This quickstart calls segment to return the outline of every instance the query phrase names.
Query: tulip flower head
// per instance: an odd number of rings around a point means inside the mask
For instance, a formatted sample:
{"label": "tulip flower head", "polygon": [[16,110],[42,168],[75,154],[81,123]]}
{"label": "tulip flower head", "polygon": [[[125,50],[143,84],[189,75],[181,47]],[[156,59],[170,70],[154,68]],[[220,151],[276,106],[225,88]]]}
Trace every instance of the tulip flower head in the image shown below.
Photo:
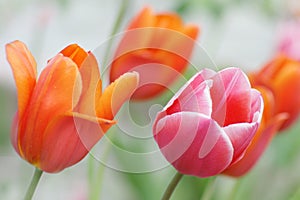
{"label": "tulip flower head", "polygon": [[37,79],[36,62],[27,47],[21,41],[14,41],[6,46],[7,59],[12,69],[17,88],[18,98],[18,110],[13,120],[11,138],[14,148],[20,156],[41,170],[52,173],[60,171],[79,162],[88,152],[111,126],[115,123],[114,116],[125,100],[127,100],[134,91],[138,84],[138,75],[134,72],[125,74],[110,85],[102,92],[102,86],[97,62],[93,54],[85,51],[76,44],[70,45],[64,49],[47,63],[46,67]]}
{"label": "tulip flower head", "polygon": [[269,92],[273,99],[273,107],[270,111],[270,116],[274,116],[281,113],[285,113],[288,114],[288,118],[282,125],[279,130],[283,130],[289,127],[298,119],[300,111],[300,93],[297,91],[300,91],[300,62],[284,55],[278,55],[267,64],[261,69],[257,72],[249,74],[250,80],[253,86],[259,88],[263,88]]}
{"label": "tulip flower head", "polygon": [[153,97],[164,91],[184,70],[188,66],[188,61],[191,56],[198,33],[198,27],[194,25],[185,25],[177,14],[169,13],[154,14],[150,8],[146,7],[131,21],[118,46],[113,59],[110,70],[110,80],[113,81],[117,79],[120,75],[129,71],[137,71],[140,75],[140,82],[139,87],[133,95],[132,99],[145,99]]}
{"label": "tulip flower head", "polygon": [[221,173],[229,167],[240,160],[249,146],[253,139],[260,123],[263,109],[263,101],[260,93],[256,90],[251,88],[248,78],[239,68],[227,68],[217,73],[211,70],[207,69],[202,70],[189,80],[175,95],[169,102],[162,111],[158,113],[154,123],[153,130],[154,137],[162,153],[165,157],[180,173],[202,177],[209,177]]}

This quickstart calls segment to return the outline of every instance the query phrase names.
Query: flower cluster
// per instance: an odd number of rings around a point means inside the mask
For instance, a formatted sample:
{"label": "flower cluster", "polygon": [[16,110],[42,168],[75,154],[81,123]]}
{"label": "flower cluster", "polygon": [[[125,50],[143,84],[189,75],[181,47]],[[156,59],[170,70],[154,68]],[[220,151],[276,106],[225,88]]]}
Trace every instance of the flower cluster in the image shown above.
{"label": "flower cluster", "polygon": [[[126,100],[132,99],[141,101],[162,95],[184,72],[189,65],[200,29],[194,24],[185,24],[178,14],[172,13],[162,13],[156,14],[147,6],[129,23],[113,55],[113,60],[109,66],[108,85],[103,91],[98,62],[94,54],[86,51],[76,44],[69,45],[48,61],[45,67],[38,76],[36,61],[24,43],[17,40],[6,45],[6,55],[14,76],[18,98],[18,107],[12,123],[11,140],[16,152],[24,159],[42,171],[56,173],[81,161],[101,138],[117,122],[113,119]],[[263,153],[274,136],[279,132],[291,127],[300,115],[300,70],[299,53],[296,49],[298,44],[291,44],[291,39],[297,37],[289,35],[288,39],[284,39],[276,56],[268,63],[256,72],[244,73],[240,68],[231,67],[216,71],[205,68],[194,75],[186,83],[157,114],[153,124],[153,138],[164,157],[179,173],[201,177],[208,177],[222,174],[237,177],[244,175],[253,167]]]}

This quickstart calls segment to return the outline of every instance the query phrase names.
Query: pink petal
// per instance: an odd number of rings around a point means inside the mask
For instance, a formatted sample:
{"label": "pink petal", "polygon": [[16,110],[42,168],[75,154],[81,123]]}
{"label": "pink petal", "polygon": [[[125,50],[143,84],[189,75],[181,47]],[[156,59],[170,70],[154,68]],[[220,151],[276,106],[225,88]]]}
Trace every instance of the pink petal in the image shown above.
{"label": "pink petal", "polygon": [[217,123],[203,114],[192,112],[180,112],[165,117],[158,121],[154,127],[154,136],[162,152],[168,161],[180,172],[184,174],[195,175],[201,177],[206,177],[216,175],[225,169],[231,162],[233,154],[233,148],[229,139],[225,132],[219,127]]}
{"label": "pink petal", "polygon": [[[216,119],[221,126],[225,126],[231,124],[243,122],[249,122],[250,120],[251,97],[250,92],[251,87],[248,79],[246,75],[238,68],[226,68],[218,73],[213,79],[214,84],[211,90],[213,102],[213,118]],[[219,95],[223,95],[221,99]],[[222,80],[222,83],[219,81]],[[223,115],[226,113],[226,116]],[[226,110],[223,109],[226,108]]]}
{"label": "pink petal", "polygon": [[232,143],[234,150],[233,158],[232,161],[233,163],[239,160],[243,155],[247,148],[251,142],[257,130],[259,124],[256,122],[254,123],[245,123],[233,124],[223,128],[223,129],[229,137]]}
{"label": "pink petal", "polygon": [[[247,173],[255,164],[261,156],[267,147],[269,143],[273,137],[275,135],[282,124],[288,117],[285,113],[283,113],[274,117],[273,119],[266,127],[262,126],[257,132],[249,147],[247,149],[243,157],[238,161],[229,166],[223,173],[232,176],[237,176],[235,177],[241,176]],[[262,130],[260,129],[263,128]]]}
{"label": "pink petal", "polygon": [[261,120],[263,111],[263,100],[260,93],[256,90],[255,89],[251,89],[251,116],[252,120],[250,121],[253,123],[242,123],[232,124],[226,127],[224,127],[224,130],[227,134],[231,140],[233,145],[234,149],[233,163],[237,162],[243,155],[250,143],[251,143],[254,136],[257,130]]}
{"label": "pink petal", "polygon": [[261,94],[258,90],[254,89],[251,89],[251,114],[250,118],[252,121],[253,122],[258,121],[256,122],[260,122],[262,117],[264,106],[264,102]]}
{"label": "pink petal", "polygon": [[185,89],[173,103],[170,107],[166,110],[168,114],[170,114],[182,111],[197,112],[201,113],[208,116],[211,116],[212,108],[212,103],[209,90],[210,88],[211,82],[212,81],[208,82],[205,81],[201,83],[195,88],[190,87],[191,85],[185,88]]}
{"label": "pink petal", "polygon": [[208,116],[211,116],[212,110],[212,103],[210,95],[210,87],[213,85],[212,80],[206,80],[207,72],[211,70],[202,70],[202,71],[193,76],[174,96],[169,102],[166,106],[165,109],[166,110],[168,114],[170,114],[181,111],[185,111],[198,112]]}

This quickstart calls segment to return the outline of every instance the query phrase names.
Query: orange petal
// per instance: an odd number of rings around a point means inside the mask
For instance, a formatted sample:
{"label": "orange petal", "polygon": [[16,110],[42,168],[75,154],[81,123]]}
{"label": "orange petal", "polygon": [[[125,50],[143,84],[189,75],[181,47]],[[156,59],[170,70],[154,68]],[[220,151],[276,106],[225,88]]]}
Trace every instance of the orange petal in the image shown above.
{"label": "orange petal", "polygon": [[41,152],[40,159],[36,165],[44,171],[52,173],[61,171],[65,168],[73,165],[80,161],[99,140],[103,136],[104,132],[103,128],[107,129],[116,122],[112,121],[99,119],[77,113],[70,113],[70,114],[59,116],[52,120],[47,128],[43,137],[43,144],[41,148]]}
{"label": "orange petal", "polygon": [[131,22],[127,29],[132,29],[144,27],[150,27],[154,26],[155,20],[154,16],[150,7],[145,7]]}
{"label": "orange petal", "polygon": [[20,149],[18,143],[18,136],[19,118],[18,113],[17,111],[13,118],[12,124],[10,137],[11,141],[12,144],[17,153],[22,157],[23,157],[23,156],[20,151]]}
{"label": "orange petal", "polygon": [[23,153],[25,158],[30,162],[33,163],[38,159],[43,139],[42,138],[42,134],[50,121],[57,116],[72,110],[72,109],[78,102],[81,91],[81,82],[78,69],[75,63],[70,59],[59,54],[50,61],[47,66],[42,72],[38,80],[26,113],[24,115],[24,119],[20,125],[19,144]]}
{"label": "orange petal", "polygon": [[198,36],[200,31],[198,26],[194,25],[186,25],[183,30],[182,33],[186,35],[195,40],[196,40],[197,36]]}
{"label": "orange petal", "polygon": [[97,116],[100,118],[109,119],[107,120],[112,120],[120,108],[126,100],[128,100],[135,90],[137,88],[139,80],[139,76],[138,73],[134,72],[129,72],[124,74],[106,88],[101,97],[97,102],[96,108]]}
{"label": "orange petal", "polygon": [[36,78],[37,74],[36,67],[36,63],[31,53],[27,48],[25,44],[19,41],[15,41],[6,45],[6,49],[7,59],[12,69],[17,88],[18,96],[18,104],[19,120],[23,117],[26,107],[30,99],[31,95],[36,83]]}
{"label": "orange petal", "polygon": [[96,104],[95,100],[96,100],[100,99],[102,90],[102,82],[100,78],[100,74],[96,58],[95,57],[92,53],[89,53],[87,58],[85,59],[80,68],[80,72],[82,81],[82,94],[79,102],[76,109],[75,109],[77,112],[82,113],[96,117],[96,111],[95,113]]}
{"label": "orange petal", "polygon": [[287,65],[278,74],[276,78],[273,83],[273,87],[276,104],[276,113],[280,113],[285,112],[289,113],[290,117],[283,125],[281,128],[281,130],[288,127],[291,124],[296,120],[299,114],[300,110],[300,92],[299,94],[300,88],[300,63],[296,62],[290,62],[285,64]]}
{"label": "orange petal", "polygon": [[180,17],[180,16],[175,13],[162,13],[155,16],[156,20],[155,27],[171,29],[181,31],[181,29],[183,25],[183,23]]}
{"label": "orange petal", "polygon": [[256,86],[255,89],[257,89],[261,94],[263,98],[264,102],[264,108],[262,120],[264,124],[265,123],[269,122],[274,115],[275,113],[275,101],[274,96],[272,92],[272,91],[267,88],[263,86]]}
{"label": "orange petal", "polygon": [[81,65],[88,55],[88,53],[86,51],[76,44],[71,44],[65,48],[59,53],[61,53],[65,56],[71,58],[77,65],[79,69]]}

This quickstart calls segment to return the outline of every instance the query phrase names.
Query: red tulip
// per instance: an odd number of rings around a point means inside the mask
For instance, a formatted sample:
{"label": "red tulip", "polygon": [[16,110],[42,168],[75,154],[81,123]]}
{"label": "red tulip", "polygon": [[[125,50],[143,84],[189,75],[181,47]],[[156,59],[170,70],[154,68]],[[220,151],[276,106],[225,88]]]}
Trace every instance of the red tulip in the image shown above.
{"label": "red tulip", "polygon": [[150,8],[144,8],[130,23],[117,49],[111,66],[110,79],[112,81],[116,80],[122,74],[132,70],[139,72],[141,81],[139,87],[133,96],[133,99],[143,99],[150,98],[159,94],[165,90],[184,70],[188,66],[188,61],[191,56],[196,38],[198,34],[198,28],[193,25],[185,25],[179,16],[173,13],[169,13],[153,14]]}
{"label": "red tulip", "polygon": [[202,177],[212,176],[222,172],[232,165],[240,160],[251,143],[260,123],[263,109],[263,102],[260,93],[256,90],[251,88],[248,78],[239,68],[228,68],[217,73],[211,70],[206,69],[198,73],[178,92],[173,97],[162,111],[158,113],[153,128],[154,137],[161,151],[166,158],[180,173]]}
{"label": "red tulip", "polygon": [[115,114],[123,103],[128,99],[135,89],[138,83],[138,75],[135,73],[126,73],[109,86],[102,92],[102,86],[97,62],[94,56],[91,52],[86,52],[76,44],[71,45],[67,47],[49,61],[46,67],[41,73],[37,80],[36,62],[26,46],[21,41],[16,41],[6,45],[7,59],[11,66],[16,84],[18,95],[18,111],[15,116],[13,121],[11,138],[14,147],[20,156],[43,171],[50,172],[58,172],[67,167],[74,165],[82,159],[101,137],[115,122],[113,119]]}

